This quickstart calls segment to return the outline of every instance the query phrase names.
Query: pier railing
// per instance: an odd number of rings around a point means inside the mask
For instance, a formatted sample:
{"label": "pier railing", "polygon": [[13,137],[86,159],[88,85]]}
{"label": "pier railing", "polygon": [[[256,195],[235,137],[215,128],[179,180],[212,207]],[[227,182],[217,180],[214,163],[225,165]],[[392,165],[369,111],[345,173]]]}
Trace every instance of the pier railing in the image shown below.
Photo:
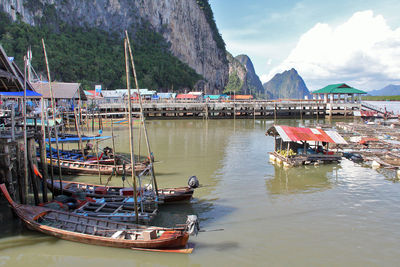
{"label": "pier railing", "polygon": [[[167,119],[182,118],[285,118],[290,117],[295,118],[312,117],[317,118],[325,116],[328,113],[334,116],[352,116],[354,110],[359,110],[361,103],[326,103],[322,100],[295,100],[291,99],[273,100],[185,100],[168,99],[170,100],[143,100],[143,107],[144,113],[147,118]],[[96,103],[102,117],[119,111],[121,115],[126,111],[127,99],[118,99],[120,100],[108,101],[103,100]],[[133,113],[139,111],[139,104],[136,100],[132,100]]]}

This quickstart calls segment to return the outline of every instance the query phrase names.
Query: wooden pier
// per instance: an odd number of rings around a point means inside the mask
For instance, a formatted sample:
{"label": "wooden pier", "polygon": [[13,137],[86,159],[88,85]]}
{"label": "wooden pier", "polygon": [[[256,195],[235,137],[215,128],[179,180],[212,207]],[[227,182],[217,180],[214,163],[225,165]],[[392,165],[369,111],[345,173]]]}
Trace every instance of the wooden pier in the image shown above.
{"label": "wooden pier", "polygon": [[[300,118],[323,118],[327,116],[336,117],[342,117],[353,116],[353,112],[361,109],[360,103],[338,103],[332,104],[317,100],[294,100],[292,101],[259,101],[237,102],[232,101],[226,102],[202,102],[180,101],[166,101],[162,102],[150,101],[143,103],[143,112],[147,119],[243,119],[252,119],[256,118],[261,119]],[[126,102],[109,103],[100,100],[97,104],[99,110],[99,114],[104,117],[109,117],[118,114],[122,117],[126,112]],[[139,103],[132,102],[132,111],[139,114],[140,108]]]}

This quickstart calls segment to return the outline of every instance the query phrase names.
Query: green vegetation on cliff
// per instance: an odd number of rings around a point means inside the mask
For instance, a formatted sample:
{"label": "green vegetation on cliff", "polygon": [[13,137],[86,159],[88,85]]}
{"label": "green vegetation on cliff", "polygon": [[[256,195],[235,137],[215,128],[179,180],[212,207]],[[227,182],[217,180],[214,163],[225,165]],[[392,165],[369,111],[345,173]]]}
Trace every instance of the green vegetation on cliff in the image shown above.
{"label": "green vegetation on cliff", "polygon": [[229,77],[228,83],[225,88],[224,93],[231,93],[236,92],[238,93],[241,89],[243,85],[243,81],[241,81],[237,73],[238,72],[234,72],[230,74]]}
{"label": "green vegetation on cliff", "polygon": [[218,48],[223,50],[224,51],[226,50],[225,43],[223,39],[218,30],[214,17],[213,12],[209,3],[208,0],[196,0],[197,4],[199,5],[200,9],[202,9],[204,13],[208,23],[213,33],[213,38],[216,43]]}
{"label": "green vegetation on cliff", "polygon": [[[18,65],[23,67],[23,58],[29,46],[32,46],[33,58],[32,64],[38,73],[46,74],[41,38],[45,40],[52,75],[52,79],[65,82],[80,82],[87,89],[93,89],[93,84],[102,84],[105,89],[125,88],[125,66],[122,34],[108,33],[99,29],[91,28],[83,28],[69,25],[58,20],[50,5],[36,28],[18,20],[14,24],[6,13],[0,12],[0,42],[9,56],[14,56]],[[135,29],[131,35],[137,75],[140,87],[152,89],[169,89],[192,88],[202,77],[187,65],[183,63],[169,52],[169,46],[162,36],[151,29],[149,25],[143,24],[139,26],[135,24]]]}

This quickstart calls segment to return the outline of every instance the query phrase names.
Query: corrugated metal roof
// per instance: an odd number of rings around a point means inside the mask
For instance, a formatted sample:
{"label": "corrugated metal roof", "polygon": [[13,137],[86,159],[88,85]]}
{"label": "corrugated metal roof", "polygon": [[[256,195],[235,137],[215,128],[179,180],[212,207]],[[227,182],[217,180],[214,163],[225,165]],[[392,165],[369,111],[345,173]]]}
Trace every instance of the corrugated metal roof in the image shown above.
{"label": "corrugated metal roof", "polygon": [[178,94],[176,97],[176,99],[197,99],[199,96],[191,94]]}
{"label": "corrugated metal roof", "polygon": [[235,95],[231,96],[231,99],[242,100],[248,100],[253,99],[253,96],[251,95]]}
{"label": "corrugated metal roof", "polygon": [[209,98],[211,100],[217,100],[221,98],[221,95],[204,95],[204,99]]}
{"label": "corrugated metal roof", "polygon": [[[22,91],[24,90],[24,77],[22,73],[16,64],[15,61],[11,61],[9,57],[6,54],[3,48],[0,43],[0,90],[9,92]],[[35,91],[30,82],[27,81],[27,90]]]}
{"label": "corrugated metal roof", "polygon": [[[156,91],[154,90],[143,89],[139,89],[141,95],[143,96],[147,95],[151,95],[156,94]],[[116,89],[115,91],[122,96],[128,95],[128,90],[126,89]],[[137,94],[137,89],[130,89],[131,95],[136,94]]]}
{"label": "corrugated metal roof", "polygon": [[[53,93],[55,99],[79,99],[79,93],[82,100],[87,100],[86,96],[81,88],[79,83],[71,83],[55,82],[51,82]],[[34,83],[32,84],[36,92],[42,94],[44,98],[51,98],[49,82],[39,82],[38,83]]]}
{"label": "corrugated metal roof", "polygon": [[282,139],[283,141],[288,142],[306,141],[323,142],[341,144],[348,144],[337,132],[333,131],[325,131],[321,129],[313,128],[304,128],[298,127],[282,126],[276,125],[267,130],[267,135],[277,136],[278,134]]}
{"label": "corrugated metal roof", "polygon": [[158,98],[165,99],[174,98],[176,94],[177,93],[158,93],[156,94],[160,97]]}
{"label": "corrugated metal roof", "polygon": [[321,89],[317,90],[311,93],[314,94],[326,93],[331,94],[367,94],[367,93],[361,90],[353,88],[344,83],[340,83],[342,84],[332,84],[325,87]]}
{"label": "corrugated metal roof", "polygon": [[104,98],[122,98],[123,96],[123,94],[120,94],[118,91],[114,90],[102,90],[102,92],[101,92]]}

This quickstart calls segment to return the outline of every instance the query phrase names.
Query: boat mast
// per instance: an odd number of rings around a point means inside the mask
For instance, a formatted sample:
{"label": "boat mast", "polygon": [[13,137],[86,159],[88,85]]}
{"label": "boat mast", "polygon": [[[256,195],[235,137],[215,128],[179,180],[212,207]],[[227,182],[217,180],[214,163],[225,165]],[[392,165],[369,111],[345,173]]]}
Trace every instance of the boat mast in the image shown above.
{"label": "boat mast", "polygon": [[[53,118],[54,122],[55,137],[56,143],[57,157],[59,172],[59,176],[60,188],[61,194],[63,193],[62,180],[61,166],[60,159],[59,145],[58,138],[58,131],[56,123],[56,114],[54,96],[51,83],[50,71],[48,61],[45,44],[44,39],[42,39],[42,41],[44,53],[46,65],[48,77],[48,81],[50,89],[50,93],[52,105]],[[52,158],[52,151],[50,151],[50,155]],[[51,135],[47,138],[51,139]],[[50,126],[48,120],[48,126]]]}
{"label": "boat mast", "polygon": [[24,92],[23,103],[23,119],[24,125],[23,129],[24,143],[24,197],[22,203],[25,204],[27,203],[28,193],[28,157],[27,153],[28,149],[27,142],[27,124],[26,126],[27,121],[26,106],[27,102],[26,91],[27,84],[26,75],[28,60],[26,56],[24,58],[24,84],[23,88]]}
{"label": "boat mast", "polygon": [[130,86],[129,64],[128,57],[128,52],[127,50],[128,42],[126,38],[124,41],[125,60],[126,74],[126,79],[128,94],[128,108],[129,138],[130,147],[131,163],[131,170],[133,186],[134,207],[135,211],[136,218],[136,222],[138,225],[139,219],[138,209],[137,202],[137,193],[136,195],[137,190],[136,185],[135,162],[133,142],[132,111],[131,95]]}
{"label": "boat mast", "polygon": [[131,47],[127,31],[125,31],[127,43],[128,45],[130,56],[132,67],[133,74],[137,91],[138,93],[139,102],[141,115],[141,122],[142,120],[144,134],[147,146],[149,160],[151,165],[151,172],[154,184],[155,190],[155,192],[158,198],[158,188],[156,179],[154,171],[154,164],[149,142],[148,134],[147,133],[147,129],[145,121],[145,117],[144,115],[142,101],[140,92],[138,84],[136,72]]}

